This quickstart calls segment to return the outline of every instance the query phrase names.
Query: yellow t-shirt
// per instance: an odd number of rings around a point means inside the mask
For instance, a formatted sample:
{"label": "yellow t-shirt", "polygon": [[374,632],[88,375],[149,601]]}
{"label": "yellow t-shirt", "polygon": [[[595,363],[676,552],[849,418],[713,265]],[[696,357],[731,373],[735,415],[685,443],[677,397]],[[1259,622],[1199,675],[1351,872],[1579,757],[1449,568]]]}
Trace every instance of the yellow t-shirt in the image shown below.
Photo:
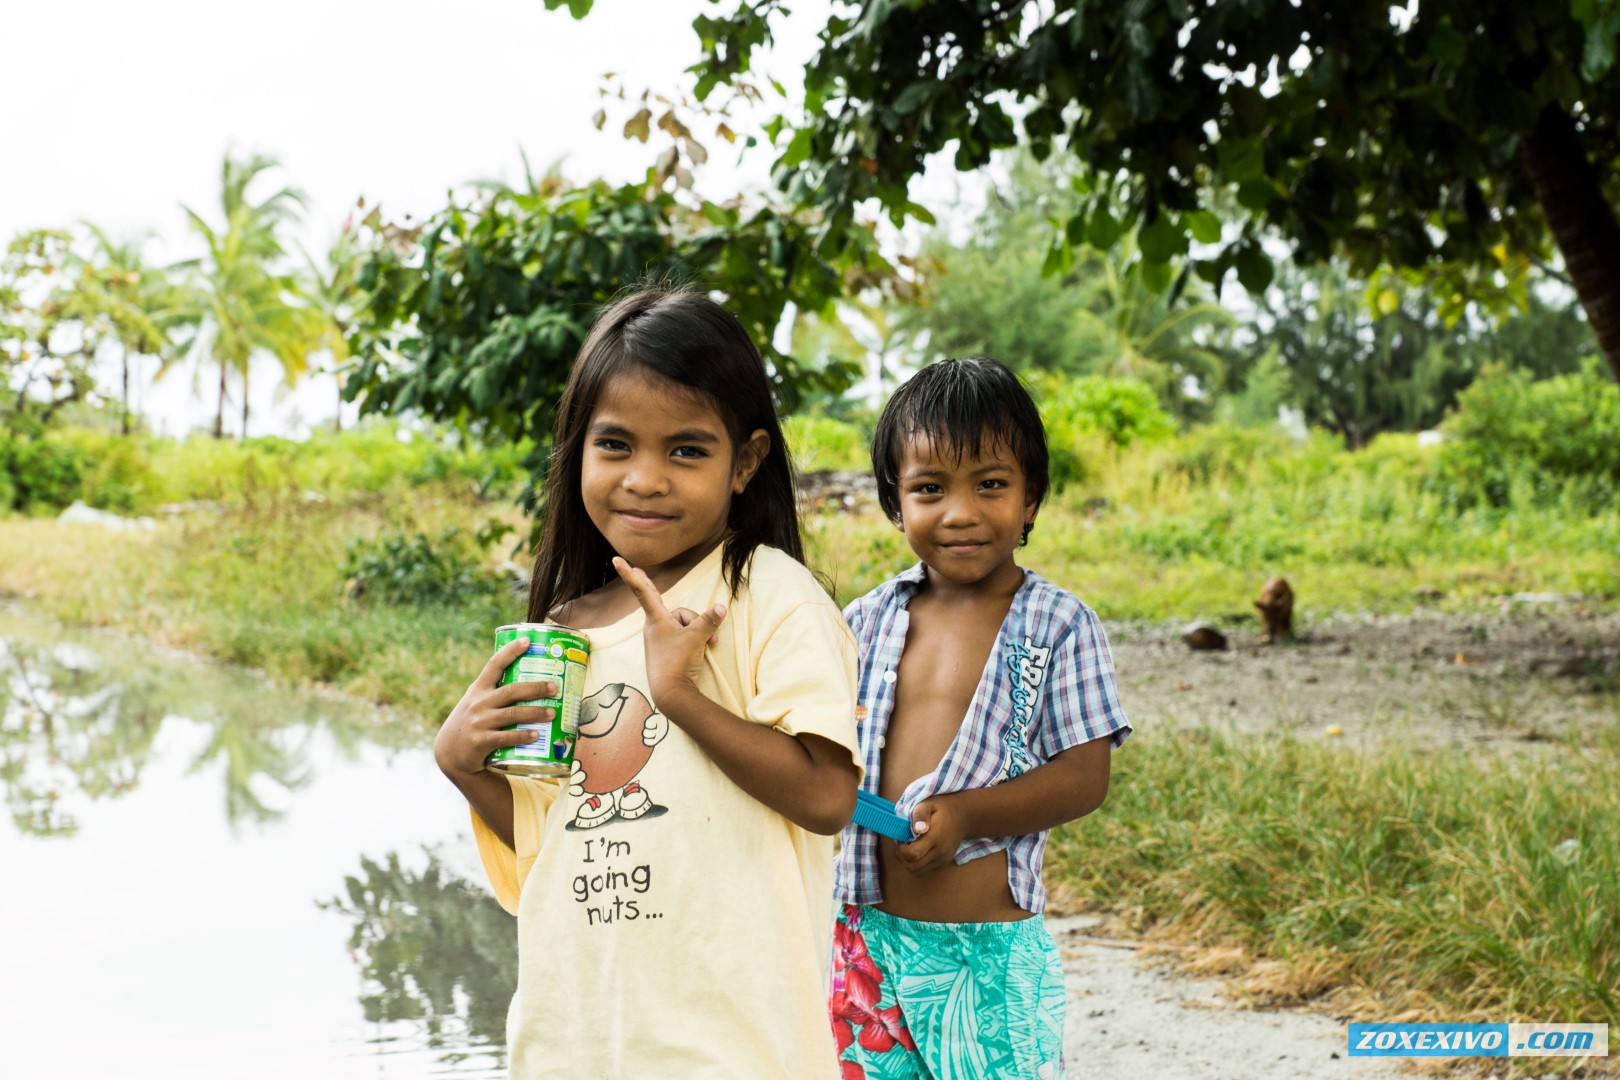
{"label": "yellow t-shirt", "polygon": [[[573,792],[564,784],[512,778],[516,849],[508,848],[473,814],[480,853],[500,903],[518,916],[519,981],[507,1022],[511,1075],[518,1080],[611,1080],[656,1077],[816,1080],[839,1075],[824,997],[833,907],[831,885],[832,837],[810,834],[744,793],[647,699],[641,613],[589,632],[591,647],[576,755],[584,781]],[[757,548],[744,592],[728,596],[718,548],[665,594],[665,605],[701,611],[718,602],[729,608],[697,684],[706,695],[740,717],[793,734],[816,734],[846,747],[859,762],[854,722],[855,647],[838,609],[803,566],[776,548]]]}

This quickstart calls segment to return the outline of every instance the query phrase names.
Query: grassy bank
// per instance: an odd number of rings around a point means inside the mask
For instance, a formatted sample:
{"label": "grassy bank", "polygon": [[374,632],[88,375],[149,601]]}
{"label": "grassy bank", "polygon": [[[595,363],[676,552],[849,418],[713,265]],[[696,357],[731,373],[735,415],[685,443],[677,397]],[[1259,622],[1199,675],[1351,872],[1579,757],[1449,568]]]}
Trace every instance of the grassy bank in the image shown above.
{"label": "grassy bank", "polygon": [[1432,1021],[1620,1022],[1620,789],[1612,783],[1620,739],[1530,762],[1472,759],[1459,752],[1415,756],[1401,747],[1364,753],[1333,744],[1145,732],[1116,755],[1114,788],[1102,813],[1054,834],[1048,854],[1048,879],[1067,902],[1117,913],[1135,929],[1180,945],[1201,945],[1202,969],[1241,975],[1259,1000],[1298,1003],[1332,993],[1336,1007],[1362,1020],[1385,1020],[1412,1009]]}

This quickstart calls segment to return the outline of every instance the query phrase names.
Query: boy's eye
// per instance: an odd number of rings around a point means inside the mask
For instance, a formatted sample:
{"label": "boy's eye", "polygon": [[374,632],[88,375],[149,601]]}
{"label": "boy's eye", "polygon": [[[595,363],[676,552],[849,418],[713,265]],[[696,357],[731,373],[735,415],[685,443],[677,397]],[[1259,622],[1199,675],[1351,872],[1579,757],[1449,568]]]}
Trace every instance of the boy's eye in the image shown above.
{"label": "boy's eye", "polygon": [[982,487],[994,489],[1004,488],[1009,485],[1005,479],[993,478],[982,482]]}
{"label": "boy's eye", "polygon": [[932,495],[941,493],[943,489],[939,484],[933,483],[924,483],[915,486],[912,490],[914,494],[927,495]]}

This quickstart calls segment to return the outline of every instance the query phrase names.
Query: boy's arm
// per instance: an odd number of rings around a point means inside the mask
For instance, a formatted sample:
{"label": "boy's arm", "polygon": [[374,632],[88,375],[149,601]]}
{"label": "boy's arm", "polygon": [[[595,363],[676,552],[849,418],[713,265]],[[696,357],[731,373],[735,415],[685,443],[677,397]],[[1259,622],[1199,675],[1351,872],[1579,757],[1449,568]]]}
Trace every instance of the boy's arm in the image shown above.
{"label": "boy's arm", "polygon": [[911,814],[917,839],[897,847],[898,860],[915,874],[927,873],[952,863],[962,842],[969,837],[1026,835],[1041,832],[1089,814],[1103,804],[1109,786],[1112,748],[1109,738],[1104,737],[1067,748],[1044,763],[1014,779],[992,786],[933,796],[920,803]]}

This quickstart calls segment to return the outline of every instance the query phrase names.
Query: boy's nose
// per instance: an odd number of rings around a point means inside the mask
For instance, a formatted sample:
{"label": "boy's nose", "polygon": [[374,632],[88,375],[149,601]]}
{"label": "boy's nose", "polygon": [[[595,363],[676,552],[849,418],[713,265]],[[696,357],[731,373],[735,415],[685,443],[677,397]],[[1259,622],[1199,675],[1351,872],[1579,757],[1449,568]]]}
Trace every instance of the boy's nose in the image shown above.
{"label": "boy's nose", "polygon": [[951,499],[946,501],[941,519],[942,523],[948,526],[957,525],[972,525],[978,521],[978,510],[977,503],[971,499]]}

